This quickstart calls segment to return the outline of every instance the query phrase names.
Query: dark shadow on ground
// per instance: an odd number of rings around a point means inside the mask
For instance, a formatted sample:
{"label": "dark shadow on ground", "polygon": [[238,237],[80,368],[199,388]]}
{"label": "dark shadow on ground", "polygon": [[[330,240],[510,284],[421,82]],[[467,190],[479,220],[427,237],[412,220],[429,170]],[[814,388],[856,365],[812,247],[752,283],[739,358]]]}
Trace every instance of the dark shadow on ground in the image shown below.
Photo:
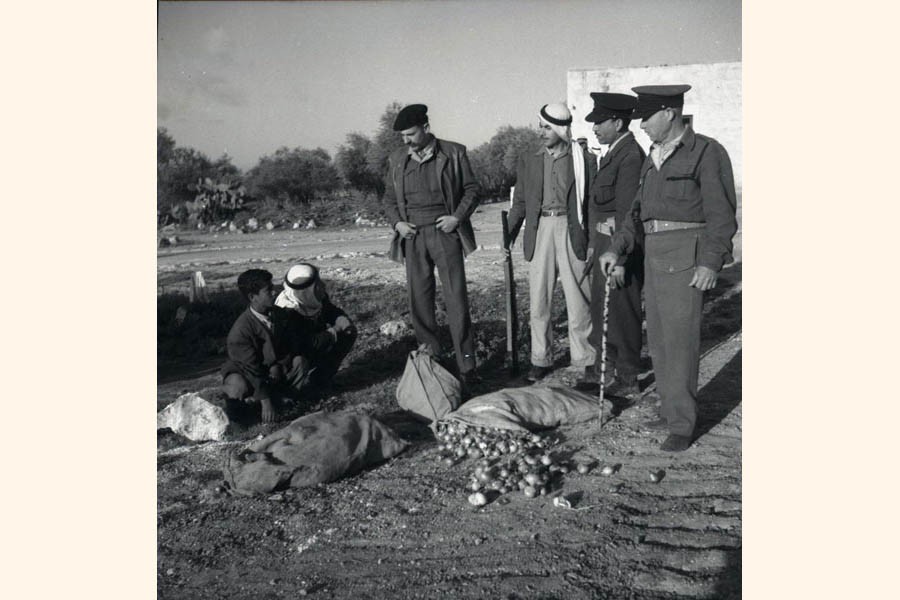
{"label": "dark shadow on ground", "polygon": [[739,351],[700,391],[698,395],[698,419],[695,431],[695,438],[700,438],[718,424],[734,410],[742,401],[741,381],[742,377],[742,351]]}
{"label": "dark shadow on ground", "polygon": [[741,548],[726,550],[726,566],[721,572],[716,585],[714,597],[721,600],[739,600],[742,596],[742,565]]}
{"label": "dark shadow on ground", "polygon": [[403,372],[408,354],[418,346],[414,337],[407,336],[393,341],[385,346],[373,348],[360,356],[354,357],[349,363],[345,362],[334,378],[334,393],[363,389],[390,378],[399,376]]}

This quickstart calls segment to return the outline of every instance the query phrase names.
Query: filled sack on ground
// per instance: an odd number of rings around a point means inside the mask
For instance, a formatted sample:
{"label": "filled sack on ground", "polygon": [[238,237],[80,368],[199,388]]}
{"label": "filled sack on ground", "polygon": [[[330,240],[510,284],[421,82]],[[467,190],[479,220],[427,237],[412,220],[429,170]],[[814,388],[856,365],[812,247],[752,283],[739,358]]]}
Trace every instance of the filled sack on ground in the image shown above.
{"label": "filled sack on ground", "polygon": [[520,388],[507,388],[470,399],[459,409],[446,415],[445,420],[451,420],[465,423],[469,425],[521,431],[531,431],[586,421],[599,416],[599,405],[596,397],[562,386],[531,386]]}
{"label": "filled sack on ground", "polygon": [[240,494],[267,493],[288,488],[299,488],[336,480],[356,473],[365,468],[395,456],[409,445],[374,417],[346,412],[323,413],[318,412],[298,418],[285,427],[253,443],[248,447],[229,456],[224,469],[225,480],[233,491]]}
{"label": "filled sack on ground", "polygon": [[396,391],[396,397],[400,407],[429,423],[435,422],[459,407],[461,400],[461,384],[458,379],[438,363],[431,353],[420,349],[409,353],[405,369]]}

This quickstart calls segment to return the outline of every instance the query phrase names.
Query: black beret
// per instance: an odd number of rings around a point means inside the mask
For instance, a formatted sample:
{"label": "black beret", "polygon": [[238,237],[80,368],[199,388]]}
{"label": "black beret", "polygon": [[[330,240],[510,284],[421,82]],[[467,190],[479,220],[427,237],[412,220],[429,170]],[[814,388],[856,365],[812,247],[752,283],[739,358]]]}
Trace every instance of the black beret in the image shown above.
{"label": "black beret", "polygon": [[658,111],[668,108],[681,108],[684,103],[684,93],[691,89],[691,85],[680,84],[678,85],[655,85],[632,87],[633,91],[638,94],[637,104],[631,118],[636,119],[645,119],[650,117]]}
{"label": "black beret", "polygon": [[428,123],[427,110],[427,106],[423,104],[413,104],[405,107],[399,112],[394,122],[393,127],[393,131],[402,131],[417,126],[423,125]]}
{"label": "black beret", "polygon": [[614,93],[601,93],[595,92],[589,95],[593,99],[594,105],[592,112],[586,116],[585,121],[599,123],[609,119],[629,119],[638,99],[633,95]]}

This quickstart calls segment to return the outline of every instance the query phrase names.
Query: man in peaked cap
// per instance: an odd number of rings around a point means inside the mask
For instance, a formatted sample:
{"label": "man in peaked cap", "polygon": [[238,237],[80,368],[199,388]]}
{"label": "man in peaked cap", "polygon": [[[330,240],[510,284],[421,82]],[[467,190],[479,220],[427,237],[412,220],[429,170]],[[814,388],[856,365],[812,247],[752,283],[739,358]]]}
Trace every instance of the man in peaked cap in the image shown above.
{"label": "man in peaked cap", "polygon": [[[736,231],[736,196],[732,168],[727,152],[716,140],[696,133],[682,121],[682,108],[689,85],[657,85],[631,88],[639,95],[632,117],[642,120],[641,127],[652,141],[650,152],[641,169],[641,182],[635,200],[635,209],[645,232],[645,304],[649,347],[661,402],[660,419],[646,424],[651,428],[668,429],[669,435],[660,448],[666,451],[684,451],[692,444],[697,417],[696,405],[703,292],[713,288],[723,264],[732,261],[732,238]],[[610,247],[600,258],[600,269],[609,277],[622,257],[633,253],[638,235],[634,224],[627,220],[613,237]]]}
{"label": "man in peaked cap", "polygon": [[534,153],[525,153],[519,159],[513,204],[509,214],[510,237],[514,241],[524,221],[524,254],[529,266],[530,321],[531,337],[531,368],[527,376],[530,381],[537,381],[549,373],[553,364],[551,348],[551,303],[558,275],[563,288],[567,309],[571,364],[583,368],[591,367],[595,361],[594,349],[588,341],[591,330],[590,307],[591,296],[590,283],[580,278],[584,271],[588,241],[585,216],[585,208],[590,176],[595,165],[579,143],[572,141],[570,127],[572,115],[564,103],[546,104],[539,111],[539,125],[543,146]]}
{"label": "man in peaked cap", "polygon": [[[586,121],[594,123],[593,130],[599,144],[609,147],[599,162],[591,183],[588,204],[588,221],[590,236],[587,261],[599,262],[600,255],[609,249],[613,233],[633,218],[632,205],[639,185],[641,166],[646,156],[629,130],[630,118],[637,101],[635,96],[617,93],[590,93],[594,106]],[[610,274],[610,291],[608,321],[607,356],[607,374],[615,373],[615,379],[608,377],[606,389],[610,395],[633,401],[639,394],[637,376],[640,371],[640,356],[642,341],[641,291],[644,284],[642,241],[637,228],[633,251],[627,256],[621,256]],[[585,372],[585,377],[575,386],[582,390],[592,389],[599,384],[603,312],[606,276],[599,268],[593,268],[591,303],[592,332],[589,339],[596,351],[597,362]]]}
{"label": "man in peaked cap", "polygon": [[477,205],[476,195],[477,185],[464,146],[432,136],[425,104],[414,104],[404,107],[398,114],[392,127],[402,138],[404,145],[389,156],[385,198],[385,210],[395,230],[391,245],[391,259],[406,263],[411,320],[419,343],[426,344],[437,357],[441,353],[435,310],[435,265],[438,271],[445,301],[450,331],[461,381],[467,387],[476,382],[474,337],[469,310],[463,258],[476,249],[474,233],[469,220]]}

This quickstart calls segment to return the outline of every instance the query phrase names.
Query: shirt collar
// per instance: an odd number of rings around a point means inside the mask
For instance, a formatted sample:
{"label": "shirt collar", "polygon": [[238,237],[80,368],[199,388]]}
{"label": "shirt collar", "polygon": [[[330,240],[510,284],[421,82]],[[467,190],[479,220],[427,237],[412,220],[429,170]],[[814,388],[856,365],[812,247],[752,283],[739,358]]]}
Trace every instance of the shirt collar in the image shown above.
{"label": "shirt collar", "polygon": [[607,154],[611,153],[614,148],[623,140],[629,136],[633,136],[632,132],[627,131],[613,142],[610,145]]}
{"label": "shirt collar", "polygon": [[432,134],[431,141],[420,151],[415,151],[411,146],[409,149],[409,156],[421,164],[433,157],[436,149],[436,139]]}
{"label": "shirt collar", "polygon": [[681,143],[685,136],[688,131],[688,127],[686,127],[679,136],[670,141],[661,143],[655,143],[652,145],[658,148],[667,150],[676,148]]}
{"label": "shirt collar", "polygon": [[558,145],[554,149],[544,147],[546,152],[552,159],[558,159],[564,157],[569,151],[569,143],[568,142]]}
{"label": "shirt collar", "polygon": [[261,322],[267,327],[271,329],[273,325],[271,319],[267,316],[260,313],[251,307],[250,308],[251,313]]}

